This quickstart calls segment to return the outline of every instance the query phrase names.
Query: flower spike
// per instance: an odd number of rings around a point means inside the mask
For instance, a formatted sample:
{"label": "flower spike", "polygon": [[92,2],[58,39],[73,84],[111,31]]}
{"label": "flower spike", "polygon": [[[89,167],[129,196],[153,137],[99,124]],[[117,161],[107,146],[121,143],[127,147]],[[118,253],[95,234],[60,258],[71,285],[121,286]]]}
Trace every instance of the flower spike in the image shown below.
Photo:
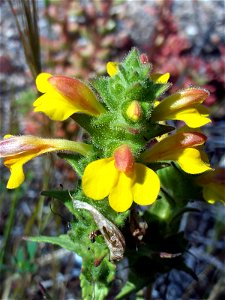
{"label": "flower spike", "polygon": [[23,170],[23,165],[27,162],[35,157],[45,153],[56,151],[66,151],[75,152],[79,153],[83,155],[87,155],[91,152],[92,146],[82,143],[59,139],[45,139],[27,135],[29,136],[11,136],[6,138],[0,142],[0,158],[4,158],[4,165],[10,169],[11,175],[7,184],[7,188],[12,189],[19,187],[21,185],[25,178]]}
{"label": "flower spike", "polygon": [[62,121],[68,118],[73,114],[77,112],[81,112],[93,116],[97,116],[105,112],[105,108],[102,105],[98,100],[95,95],[89,87],[79,80],[71,78],[64,76],[53,76],[47,73],[42,73],[38,75],[36,81],[37,89],[44,94],[37,99],[33,104],[35,108],[34,111],[39,112],[43,112],[52,119]]}
{"label": "flower spike", "polygon": [[159,142],[154,145],[149,149],[145,151],[142,155],[142,160],[149,163],[158,161],[171,160],[176,161],[180,166],[186,173],[195,174],[202,173],[206,171],[211,169],[207,161],[205,161],[205,155],[202,150],[196,149],[200,146],[204,144],[206,140],[206,136],[198,132],[179,132],[175,134],[165,138]]}
{"label": "flower spike", "polygon": [[170,96],[166,98],[160,103],[155,107],[151,117],[153,121],[176,120],[180,120],[185,122],[189,127],[194,128],[200,127],[210,122],[208,109],[200,104],[209,96],[209,92],[203,89],[197,88],[189,88],[184,90]]}

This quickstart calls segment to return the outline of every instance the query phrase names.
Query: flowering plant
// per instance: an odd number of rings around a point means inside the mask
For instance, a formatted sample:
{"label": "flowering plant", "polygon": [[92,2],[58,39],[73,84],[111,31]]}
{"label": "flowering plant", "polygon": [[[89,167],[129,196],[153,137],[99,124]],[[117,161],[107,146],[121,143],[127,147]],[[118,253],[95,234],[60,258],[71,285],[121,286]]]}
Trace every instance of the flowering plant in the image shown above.
{"label": "flowering plant", "polygon": [[[108,76],[98,77],[88,84],[77,79],[61,76],[53,76],[47,73],[41,73],[36,79],[37,89],[43,94],[34,102],[35,112],[42,112],[52,119],[62,121],[70,117],[86,130],[89,136],[86,142],[80,142],[57,139],[49,139],[31,136],[6,136],[0,143],[0,157],[4,157],[4,163],[11,173],[7,187],[12,190],[22,184],[24,180],[23,165],[32,158],[45,153],[55,151],[71,165],[81,178],[73,191],[43,191],[42,194],[56,198],[64,204],[74,217],[71,223],[71,228],[66,234],[55,237],[44,236],[28,237],[30,241],[53,243],[79,254],[83,259],[82,271],[80,276],[83,299],[92,299],[93,294],[97,299],[104,299],[110,292],[110,288],[114,287],[118,264],[123,263],[125,258],[128,263],[127,280],[117,283],[115,299],[122,299],[132,292],[137,292],[152,283],[157,272],[167,272],[173,268],[181,269],[195,276],[192,270],[185,265],[182,254],[187,250],[187,245],[179,226],[183,214],[190,210],[186,205],[193,199],[211,202],[216,201],[224,201],[224,173],[212,169],[203,148],[207,138],[198,128],[210,122],[208,110],[201,104],[209,94],[205,89],[194,87],[188,88],[163,99],[162,96],[170,86],[168,74],[151,74],[151,65],[145,54],[140,55],[136,49],[132,49],[122,63],[108,62],[107,67]],[[186,125],[178,129],[167,124],[167,120],[183,121]]]}

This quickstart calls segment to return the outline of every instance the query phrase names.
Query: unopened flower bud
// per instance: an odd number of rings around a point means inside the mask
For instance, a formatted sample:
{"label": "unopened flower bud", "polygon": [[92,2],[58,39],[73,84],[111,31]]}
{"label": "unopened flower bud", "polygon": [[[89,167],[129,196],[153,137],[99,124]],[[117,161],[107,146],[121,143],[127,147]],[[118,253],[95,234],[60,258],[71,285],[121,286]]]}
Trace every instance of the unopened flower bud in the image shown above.
{"label": "unopened flower bud", "polygon": [[140,103],[137,101],[135,100],[131,102],[128,107],[126,111],[126,116],[127,114],[128,118],[132,120],[132,121],[136,121],[140,120],[140,119],[142,115],[142,109]]}
{"label": "unopened flower bud", "polygon": [[148,58],[147,54],[143,53],[140,55],[140,60],[142,64],[147,64],[149,61],[148,62]]}

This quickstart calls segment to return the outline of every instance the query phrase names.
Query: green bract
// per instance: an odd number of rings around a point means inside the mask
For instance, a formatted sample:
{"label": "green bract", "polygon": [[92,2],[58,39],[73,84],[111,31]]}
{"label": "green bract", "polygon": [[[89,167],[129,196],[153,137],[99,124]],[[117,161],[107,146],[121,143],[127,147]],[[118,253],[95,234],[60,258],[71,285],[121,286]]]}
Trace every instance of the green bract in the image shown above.
{"label": "green bract", "polygon": [[[99,116],[98,118],[93,118],[91,123],[92,127],[91,131],[93,144],[96,148],[101,149],[106,157],[111,155],[115,148],[123,144],[129,144],[134,153],[138,153],[142,150],[146,143],[146,139],[152,138],[156,136],[160,135],[164,132],[168,132],[168,126],[155,126],[151,122],[151,113],[153,109],[155,100],[167,90],[170,84],[159,84],[153,82],[150,78],[151,64],[142,64],[140,60],[140,56],[137,50],[133,49],[125,59],[118,67],[118,73],[112,77],[101,77],[94,80],[92,84],[98,93],[101,101],[106,105],[108,112]],[[134,121],[127,116],[125,112],[130,103],[135,100],[140,103],[142,114],[138,121]]]}

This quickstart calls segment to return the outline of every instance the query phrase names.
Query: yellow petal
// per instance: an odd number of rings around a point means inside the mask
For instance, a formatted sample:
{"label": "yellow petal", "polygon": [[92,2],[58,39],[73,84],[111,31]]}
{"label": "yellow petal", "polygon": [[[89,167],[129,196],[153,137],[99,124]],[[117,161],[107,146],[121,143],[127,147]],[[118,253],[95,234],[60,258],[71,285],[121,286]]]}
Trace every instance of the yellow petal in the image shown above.
{"label": "yellow petal", "polygon": [[10,168],[11,174],[7,184],[7,188],[9,189],[13,189],[19,187],[23,182],[25,178],[22,166],[21,164],[15,164]]}
{"label": "yellow petal", "polygon": [[25,156],[22,155],[24,154],[20,154],[15,157],[11,157],[7,158],[4,159],[4,165],[10,169],[11,174],[7,184],[7,188],[9,189],[13,189],[19,187],[23,182],[25,178],[23,170],[23,165],[30,160],[36,156],[36,154],[34,153],[32,153]]}
{"label": "yellow petal", "polygon": [[108,62],[106,66],[107,72],[111,77],[117,74],[118,72],[118,67],[119,63],[115,62]]}
{"label": "yellow petal", "polygon": [[217,201],[221,201],[225,203],[225,186],[223,185],[215,184],[211,183],[206,186],[203,187],[203,196],[206,201],[210,203],[213,203]]}
{"label": "yellow petal", "polygon": [[[154,108],[158,106],[161,102],[159,100],[155,100],[154,104]],[[163,120],[162,122],[164,122]]]}
{"label": "yellow petal", "polygon": [[76,107],[69,101],[64,97],[57,92],[53,90],[52,91],[45,94],[39,97],[33,104],[35,107],[34,111],[37,112],[42,112],[46,114],[47,116],[53,120],[58,120],[62,121],[68,118],[73,114],[83,110]]}
{"label": "yellow petal", "polygon": [[4,134],[4,139],[10,138],[14,136],[10,134],[6,134],[5,136]]}
{"label": "yellow petal", "polygon": [[204,107],[199,105],[199,107],[194,107],[186,109],[176,112],[167,115],[166,119],[169,120],[179,120],[183,121],[191,128],[197,128],[205,125],[211,122],[210,118],[207,116],[209,116],[207,108]]}
{"label": "yellow petal", "polygon": [[111,191],[109,195],[109,203],[110,205],[115,211],[119,212],[123,212],[129,209],[132,204],[133,200],[133,196],[131,190],[131,189],[133,182],[133,176],[129,177],[125,173],[121,172],[120,171],[118,181],[117,183]]}
{"label": "yellow petal", "polygon": [[95,200],[99,200],[103,199],[107,196],[108,196],[110,192],[115,184],[118,178],[118,172],[115,167],[114,164],[114,159],[112,158],[105,158],[107,159],[102,159],[92,162],[85,168],[84,173],[82,179],[82,187],[85,194],[89,197]]}
{"label": "yellow petal", "polygon": [[211,169],[208,164],[207,164],[202,160],[200,151],[196,149],[192,148],[187,148],[180,152],[176,152],[175,157],[171,157],[173,161],[174,160],[177,160],[178,163],[183,170],[187,173],[193,174],[197,174],[202,173]]}
{"label": "yellow petal", "polygon": [[170,77],[170,73],[161,74],[159,73],[154,73],[156,74],[152,74],[150,77],[152,81],[153,80],[156,83],[162,84],[166,84],[168,81]]}
{"label": "yellow petal", "polygon": [[158,175],[152,170],[144,165],[143,164],[135,163],[135,169],[136,179],[134,184],[132,188],[132,190],[134,198],[134,202],[135,202],[140,205],[149,205],[153,203],[156,199],[158,195],[160,188],[160,181]]}
{"label": "yellow petal", "polygon": [[36,80],[36,84],[38,91],[42,92],[40,93],[44,93],[47,92],[50,88],[51,90],[51,86],[49,82],[48,81],[49,78],[53,76],[52,75],[48,73],[41,73],[37,76]]}

